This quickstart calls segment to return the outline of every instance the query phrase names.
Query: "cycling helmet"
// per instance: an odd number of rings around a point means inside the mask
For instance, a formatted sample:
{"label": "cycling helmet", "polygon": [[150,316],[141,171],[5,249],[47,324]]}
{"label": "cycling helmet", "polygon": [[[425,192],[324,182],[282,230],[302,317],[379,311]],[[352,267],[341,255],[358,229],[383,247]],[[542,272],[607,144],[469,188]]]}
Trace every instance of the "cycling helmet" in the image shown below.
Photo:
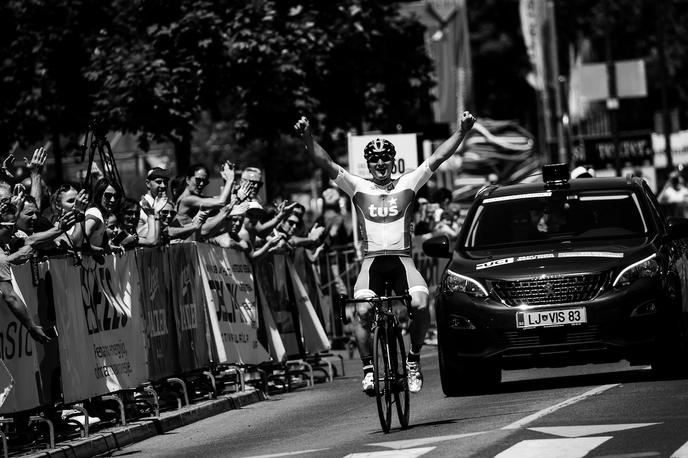
{"label": "cycling helmet", "polygon": [[365,146],[364,151],[364,157],[367,161],[372,155],[379,154],[385,154],[390,155],[393,159],[397,153],[394,146],[390,141],[381,138],[377,138],[372,140]]}

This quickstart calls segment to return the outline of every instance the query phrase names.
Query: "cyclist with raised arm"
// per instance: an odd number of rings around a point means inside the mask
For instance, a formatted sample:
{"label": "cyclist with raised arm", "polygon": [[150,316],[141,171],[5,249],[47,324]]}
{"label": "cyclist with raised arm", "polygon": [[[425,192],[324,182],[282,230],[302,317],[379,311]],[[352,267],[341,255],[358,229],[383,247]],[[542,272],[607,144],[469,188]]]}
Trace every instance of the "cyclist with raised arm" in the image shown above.
{"label": "cyclist with raised arm", "polygon": [[[373,179],[369,180],[351,174],[335,163],[324,149],[313,139],[308,121],[304,116],[296,123],[295,129],[304,139],[308,153],[315,162],[352,200],[353,207],[357,213],[364,257],[360,272],[354,287],[354,299],[361,299],[385,295],[385,282],[390,284],[398,295],[407,290],[411,297],[411,322],[410,326],[411,346],[407,359],[408,385],[411,392],[420,392],[423,380],[420,365],[420,353],[430,322],[427,284],[414,265],[411,255],[411,235],[410,227],[413,220],[413,204],[417,192],[446,159],[453,155],[475,122],[475,118],[470,112],[464,112],[458,121],[458,129],[426,160],[416,169],[394,180],[391,177],[396,151],[394,145],[386,139],[378,138],[368,142],[363,153]],[[363,366],[364,376],[362,383],[363,392],[374,396],[371,325],[374,318],[371,304],[366,302],[357,304],[354,332]]]}

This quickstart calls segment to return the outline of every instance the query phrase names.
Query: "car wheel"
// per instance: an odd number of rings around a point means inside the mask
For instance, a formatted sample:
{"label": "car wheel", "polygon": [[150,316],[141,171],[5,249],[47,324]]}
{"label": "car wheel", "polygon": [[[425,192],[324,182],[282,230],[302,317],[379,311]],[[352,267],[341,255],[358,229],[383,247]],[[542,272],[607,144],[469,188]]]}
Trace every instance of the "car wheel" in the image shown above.
{"label": "car wheel", "polygon": [[501,381],[501,370],[496,364],[486,361],[468,361],[451,356],[451,352],[447,353],[440,342],[438,346],[438,353],[441,385],[444,394],[449,397],[456,396],[480,394],[493,390]]}
{"label": "car wheel", "polygon": [[662,377],[681,377],[688,374],[688,317],[686,313],[682,313],[680,318],[673,322],[673,326],[665,332],[657,343],[651,363],[653,372]]}

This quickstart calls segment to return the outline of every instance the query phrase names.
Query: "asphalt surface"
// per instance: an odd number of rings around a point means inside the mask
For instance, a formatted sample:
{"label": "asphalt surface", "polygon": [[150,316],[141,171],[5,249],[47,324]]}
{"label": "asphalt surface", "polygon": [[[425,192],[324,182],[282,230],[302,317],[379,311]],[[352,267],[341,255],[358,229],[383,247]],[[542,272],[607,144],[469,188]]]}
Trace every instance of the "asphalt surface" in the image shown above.
{"label": "asphalt surface", "polygon": [[422,392],[412,397],[411,428],[400,430],[396,417],[390,434],[381,433],[374,400],[360,393],[359,362],[347,360],[347,377],[339,377],[332,382],[282,395],[274,395],[268,400],[206,419],[119,450],[108,456],[197,456],[264,457],[275,456],[334,457],[465,457],[469,456],[506,457],[688,457],[688,398],[688,380],[657,380],[647,368],[630,367],[626,364],[592,365],[555,369],[536,369],[504,372],[503,383],[497,392],[479,396],[448,398],[441,393],[435,347],[427,347],[423,354],[423,368],[426,382]]}

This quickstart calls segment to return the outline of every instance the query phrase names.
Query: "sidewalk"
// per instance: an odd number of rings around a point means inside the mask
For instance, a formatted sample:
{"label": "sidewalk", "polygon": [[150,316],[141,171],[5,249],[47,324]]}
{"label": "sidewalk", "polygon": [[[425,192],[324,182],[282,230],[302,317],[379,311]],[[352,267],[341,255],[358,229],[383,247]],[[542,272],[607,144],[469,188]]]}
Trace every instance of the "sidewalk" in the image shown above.
{"label": "sidewalk", "polygon": [[89,457],[117,450],[128,445],[145,440],[152,437],[218,414],[243,407],[267,399],[263,392],[247,387],[248,391],[219,396],[215,399],[201,402],[170,412],[162,412],[159,418],[155,418],[133,421],[125,426],[111,428],[92,434],[88,437],[57,443],[55,449],[50,449],[27,455],[22,455],[33,458],[42,457]]}

